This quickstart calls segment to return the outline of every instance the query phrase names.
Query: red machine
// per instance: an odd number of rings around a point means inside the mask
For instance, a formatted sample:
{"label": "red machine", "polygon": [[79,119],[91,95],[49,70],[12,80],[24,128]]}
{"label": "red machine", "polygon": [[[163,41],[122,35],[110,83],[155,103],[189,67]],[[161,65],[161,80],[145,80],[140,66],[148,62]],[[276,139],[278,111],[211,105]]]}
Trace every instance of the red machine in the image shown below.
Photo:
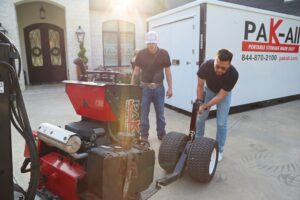
{"label": "red machine", "polygon": [[[153,181],[154,163],[155,156],[153,150],[149,149],[149,146],[141,143],[138,138],[140,118],[140,109],[141,91],[139,87],[130,85],[107,83],[96,83],[69,81],[65,81],[66,87],[66,91],[77,114],[83,116],[80,121],[67,124],[64,129],[51,124],[45,123],[40,124],[35,135],[37,141],[40,160],[40,175],[38,195],[42,198],[46,199],[65,200],[104,200],[141,199],[141,192],[147,189]],[[26,158],[22,168],[25,173],[28,162]]]}

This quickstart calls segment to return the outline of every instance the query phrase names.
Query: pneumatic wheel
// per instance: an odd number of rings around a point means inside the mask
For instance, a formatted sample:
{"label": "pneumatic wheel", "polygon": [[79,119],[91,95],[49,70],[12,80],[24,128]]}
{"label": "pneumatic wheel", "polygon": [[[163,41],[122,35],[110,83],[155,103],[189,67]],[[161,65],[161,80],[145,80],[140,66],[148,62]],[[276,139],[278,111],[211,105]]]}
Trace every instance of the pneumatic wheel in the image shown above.
{"label": "pneumatic wheel", "polygon": [[188,139],[188,136],[182,133],[174,132],[170,132],[164,137],[162,141],[159,149],[158,160],[160,165],[165,171],[169,172],[173,172],[174,169],[180,156],[184,149]]}
{"label": "pneumatic wheel", "polygon": [[196,138],[193,142],[189,153],[188,158],[187,164],[189,173],[192,178],[200,182],[208,182],[211,180],[215,173],[217,167],[218,159],[218,144],[216,140],[209,138],[203,137],[199,137],[201,138]]}

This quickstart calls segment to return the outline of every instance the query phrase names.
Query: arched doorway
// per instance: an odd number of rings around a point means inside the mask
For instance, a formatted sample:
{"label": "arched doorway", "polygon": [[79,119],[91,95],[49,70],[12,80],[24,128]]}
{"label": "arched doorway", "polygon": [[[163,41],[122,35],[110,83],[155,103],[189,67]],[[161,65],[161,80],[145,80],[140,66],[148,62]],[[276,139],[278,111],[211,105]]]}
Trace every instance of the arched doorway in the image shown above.
{"label": "arched doorway", "polygon": [[29,80],[31,84],[36,84],[54,82],[59,82],[67,78],[66,67],[65,49],[64,42],[64,33],[63,29],[59,27],[52,24],[44,23],[39,23],[37,24],[30,25],[24,28],[24,35],[27,61]]}

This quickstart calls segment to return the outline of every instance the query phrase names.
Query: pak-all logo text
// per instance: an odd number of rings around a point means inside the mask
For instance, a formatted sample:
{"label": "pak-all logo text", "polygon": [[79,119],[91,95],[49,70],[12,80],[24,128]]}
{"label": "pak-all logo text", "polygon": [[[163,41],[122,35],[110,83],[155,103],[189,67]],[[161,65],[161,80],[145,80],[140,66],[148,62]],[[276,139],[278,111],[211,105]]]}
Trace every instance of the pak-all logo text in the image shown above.
{"label": "pak-all logo text", "polygon": [[[293,26],[289,23],[282,19],[278,19],[270,18],[269,23],[260,23],[252,21],[246,20],[244,26],[244,37],[242,43],[242,52],[246,54],[242,54],[242,60],[247,60],[251,53],[252,60],[254,60],[254,56],[258,60],[278,60],[286,58],[290,58],[287,60],[297,60],[298,58],[300,38],[300,26],[295,25]],[[256,52],[256,54],[252,53]]]}

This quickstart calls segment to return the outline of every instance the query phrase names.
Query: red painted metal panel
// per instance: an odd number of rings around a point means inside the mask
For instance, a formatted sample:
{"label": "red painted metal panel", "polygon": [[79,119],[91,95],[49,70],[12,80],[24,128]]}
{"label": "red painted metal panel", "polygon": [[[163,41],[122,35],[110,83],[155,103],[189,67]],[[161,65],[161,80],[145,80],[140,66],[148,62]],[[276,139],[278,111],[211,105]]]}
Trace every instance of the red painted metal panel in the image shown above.
{"label": "red painted metal panel", "polygon": [[113,113],[111,108],[106,98],[106,85],[94,85],[82,84],[66,83],[66,91],[73,106],[77,114],[92,119],[109,122],[116,121],[116,117]]}
{"label": "red painted metal panel", "polygon": [[83,167],[69,158],[61,155],[55,152],[46,155],[40,158],[40,164],[41,178],[40,187],[45,186],[48,190],[54,194],[59,196],[63,200],[79,200],[77,193],[77,185],[78,181],[84,177],[86,173]]}

